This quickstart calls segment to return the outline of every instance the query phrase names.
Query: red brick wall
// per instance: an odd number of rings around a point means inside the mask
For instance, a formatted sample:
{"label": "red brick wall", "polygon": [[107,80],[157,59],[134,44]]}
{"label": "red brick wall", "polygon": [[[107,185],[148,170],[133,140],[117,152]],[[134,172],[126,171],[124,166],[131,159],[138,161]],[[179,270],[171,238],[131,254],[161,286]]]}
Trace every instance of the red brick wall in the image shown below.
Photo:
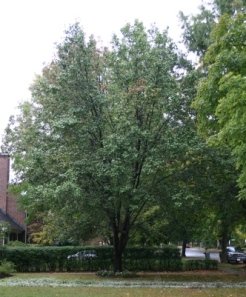
{"label": "red brick wall", "polygon": [[7,210],[7,190],[9,179],[9,156],[4,154],[0,154],[0,207],[5,214]]}
{"label": "red brick wall", "polygon": [[21,211],[18,206],[17,203],[16,199],[12,194],[8,193],[9,172],[10,160],[9,156],[5,154],[0,154],[0,207],[4,213],[6,213],[18,223],[24,226],[25,226],[25,212]]}
{"label": "red brick wall", "polygon": [[10,217],[14,219],[15,221],[23,226],[25,226],[25,213],[19,209],[16,199],[12,194],[8,194],[7,203],[7,214],[11,216]]}

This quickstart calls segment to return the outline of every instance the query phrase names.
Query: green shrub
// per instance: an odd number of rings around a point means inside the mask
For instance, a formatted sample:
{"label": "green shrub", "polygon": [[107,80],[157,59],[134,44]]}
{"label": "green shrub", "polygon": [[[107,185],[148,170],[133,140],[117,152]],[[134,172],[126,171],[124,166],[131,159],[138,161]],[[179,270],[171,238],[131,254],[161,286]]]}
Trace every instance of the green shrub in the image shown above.
{"label": "green shrub", "polygon": [[1,277],[5,277],[9,276],[16,271],[15,268],[15,267],[14,263],[10,262],[11,261],[2,260],[0,263],[0,279]]}
{"label": "green shrub", "polygon": [[149,247],[147,248],[133,247],[127,248],[123,256],[123,265],[127,270],[134,271],[178,271],[182,270],[182,263],[179,250],[176,247],[167,245],[162,248],[153,248]]}
{"label": "green shrub", "polygon": [[[14,263],[17,271],[20,272],[48,272],[55,271],[59,272],[74,271],[113,271],[113,250],[112,246],[94,247],[77,247],[66,246],[53,247],[27,246],[16,246],[12,247],[6,246],[4,247],[0,247],[0,259],[5,259]],[[143,271],[170,271],[193,270],[213,270],[218,268],[218,263],[214,260],[188,260],[183,263],[182,262],[178,248],[170,246],[165,246],[161,248],[150,248],[130,247],[125,250],[122,261],[124,269],[132,272]],[[95,250],[98,258],[92,259],[79,260],[71,259],[67,260],[67,256],[85,250],[91,250],[91,249]]]}
{"label": "green shrub", "polygon": [[218,268],[218,262],[215,260],[205,259],[207,260],[188,260],[183,263],[183,267],[185,271],[198,270],[217,270]]}
{"label": "green shrub", "polygon": [[[68,271],[90,271],[113,270],[113,250],[112,246],[94,247],[89,247],[53,246],[42,247],[38,246],[7,246],[4,248],[0,248],[0,259],[5,257],[8,261],[12,261],[16,266],[16,270],[19,272],[44,272],[55,271],[59,272]],[[162,248],[133,248],[131,247],[126,249],[122,259],[124,269],[131,271],[176,271],[182,269],[182,264],[178,248],[167,246]],[[67,256],[85,250],[91,250],[91,249],[95,250],[97,254],[97,258],[93,259],[78,260],[74,259],[67,259]]]}
{"label": "green shrub", "polygon": [[5,245],[14,247],[18,246],[16,247],[20,246],[24,247],[27,245],[25,243],[17,240],[15,241],[10,241]]}
{"label": "green shrub", "polygon": [[99,271],[95,274],[98,276],[103,277],[114,277],[118,278],[116,277],[123,278],[133,278],[137,277],[137,274],[135,272],[131,272],[127,270],[125,270],[121,272],[115,272],[111,270],[107,271],[109,270],[101,270],[103,271]]}
{"label": "green shrub", "polygon": [[209,259],[207,259],[203,262],[205,262],[205,269],[210,270],[217,270],[218,268],[218,261]]}

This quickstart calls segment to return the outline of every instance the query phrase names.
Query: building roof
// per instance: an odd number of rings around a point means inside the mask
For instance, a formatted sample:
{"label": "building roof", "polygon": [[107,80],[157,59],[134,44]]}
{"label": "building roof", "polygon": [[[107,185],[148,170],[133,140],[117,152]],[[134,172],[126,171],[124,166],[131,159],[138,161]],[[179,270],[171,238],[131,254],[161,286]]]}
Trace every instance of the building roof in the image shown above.
{"label": "building roof", "polygon": [[20,233],[24,231],[25,230],[23,226],[18,223],[12,218],[7,214],[5,214],[2,210],[1,208],[0,210],[0,221],[4,221],[10,224],[11,228],[14,232]]}

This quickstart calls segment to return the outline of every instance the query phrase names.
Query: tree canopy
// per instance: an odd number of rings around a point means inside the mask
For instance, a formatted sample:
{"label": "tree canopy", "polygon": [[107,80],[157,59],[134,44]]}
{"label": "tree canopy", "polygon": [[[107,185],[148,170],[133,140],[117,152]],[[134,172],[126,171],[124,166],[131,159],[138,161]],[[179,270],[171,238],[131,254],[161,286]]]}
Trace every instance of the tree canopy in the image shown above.
{"label": "tree canopy", "polygon": [[141,212],[149,207],[149,203],[153,198],[153,189],[160,175],[170,162],[175,130],[181,125],[177,111],[180,99],[178,79],[180,75],[181,61],[174,46],[165,32],[161,33],[154,27],[147,32],[142,23],[136,21],[134,25],[126,25],[122,30],[122,37],[114,36],[111,51],[99,51],[93,38],[86,42],[85,37],[78,24],[69,29],[63,43],[58,46],[56,59],[44,69],[42,74],[37,78],[32,87],[32,101],[22,105],[20,116],[11,122],[7,132],[6,140],[7,146],[14,159],[14,165],[22,184],[22,198],[31,216],[38,211],[50,211],[65,220],[68,225],[86,223],[88,218],[93,227],[108,224],[111,230],[115,253],[115,270],[122,270],[121,257],[129,238],[130,231],[136,222]]}
{"label": "tree canopy", "polygon": [[[238,167],[242,171],[239,180],[239,184],[242,189],[246,186],[245,148],[245,109],[246,87],[245,75],[246,67],[246,41],[245,13],[239,13],[233,16],[230,16],[226,14],[222,16],[212,33],[212,43],[207,52],[204,58],[204,64],[208,70],[208,75],[200,83],[197,96],[194,105],[198,114],[199,129],[209,137],[210,141],[217,142],[221,144],[228,145],[232,150],[233,155],[236,157]],[[240,195],[245,196],[244,190],[242,190]]]}
{"label": "tree canopy", "polygon": [[[16,189],[29,215],[29,222],[40,222],[44,225],[42,236],[46,237],[46,242],[65,241],[81,242],[98,235],[107,237],[114,247],[114,271],[122,270],[122,255],[128,242],[142,244],[159,244],[163,241],[183,240],[183,247],[191,238],[204,239],[209,232],[222,242],[224,252],[229,238],[236,226],[241,223],[245,207],[237,200],[238,190],[236,183],[238,172],[234,166],[236,160],[241,173],[239,182],[242,198],[246,181],[244,127],[245,72],[245,15],[243,9],[243,1],[232,1],[216,0],[211,11],[201,6],[201,13],[191,18],[181,15],[184,31],[184,41],[189,50],[199,55],[200,61],[196,68],[180,53],[165,31],[161,32],[155,27],[147,30],[139,20],[122,28],[121,35],[113,37],[111,49],[99,49],[93,37],[87,38],[77,23],[67,30],[63,42],[58,45],[55,58],[35,80],[31,87],[32,100],[21,105],[19,115],[12,117],[6,130],[4,151],[11,153],[17,180]],[[210,144],[219,144],[219,146],[209,146],[197,131],[196,124]]]}

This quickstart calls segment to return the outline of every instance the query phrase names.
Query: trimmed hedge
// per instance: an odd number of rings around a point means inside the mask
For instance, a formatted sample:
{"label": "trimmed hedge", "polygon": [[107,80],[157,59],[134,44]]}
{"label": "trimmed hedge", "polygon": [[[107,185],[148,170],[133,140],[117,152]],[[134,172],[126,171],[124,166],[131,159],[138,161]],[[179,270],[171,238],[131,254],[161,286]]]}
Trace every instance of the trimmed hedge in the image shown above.
{"label": "trimmed hedge", "polygon": [[171,246],[166,246],[162,248],[127,248],[123,256],[123,264],[124,268],[130,271],[178,271],[182,270],[182,263],[179,249],[175,247]]}
{"label": "trimmed hedge", "polygon": [[183,267],[184,265],[184,270],[217,270],[218,268],[218,262],[215,260],[206,259],[204,260],[188,260],[184,262]]}
{"label": "trimmed hedge", "polygon": [[[72,271],[88,271],[113,270],[113,249],[111,246],[97,247],[45,247],[21,247],[5,247],[0,249],[0,259],[5,259],[14,263],[17,271],[20,272],[44,272],[55,271],[59,272]],[[175,271],[182,270],[182,264],[179,251],[176,247],[167,246],[162,248],[127,248],[123,256],[123,263],[124,269],[131,271]],[[67,256],[85,250],[91,250],[91,249],[95,250],[98,258],[94,259],[79,260],[73,259],[67,259]]]}
{"label": "trimmed hedge", "polygon": [[[113,248],[109,246],[99,247],[43,247],[19,247],[8,247],[0,248],[0,261],[4,259],[13,262],[17,271],[20,272],[51,272],[55,271],[59,272],[74,271],[109,271],[113,270]],[[212,270],[217,269],[218,263],[214,260],[187,260],[182,262],[178,248],[170,246],[166,246],[161,248],[142,248],[130,247],[126,249],[123,258],[123,266],[125,270],[132,271],[171,271],[194,270],[202,270],[207,269]],[[85,250],[93,250],[98,254],[96,259],[77,260],[75,259],[67,259],[67,256]]]}

